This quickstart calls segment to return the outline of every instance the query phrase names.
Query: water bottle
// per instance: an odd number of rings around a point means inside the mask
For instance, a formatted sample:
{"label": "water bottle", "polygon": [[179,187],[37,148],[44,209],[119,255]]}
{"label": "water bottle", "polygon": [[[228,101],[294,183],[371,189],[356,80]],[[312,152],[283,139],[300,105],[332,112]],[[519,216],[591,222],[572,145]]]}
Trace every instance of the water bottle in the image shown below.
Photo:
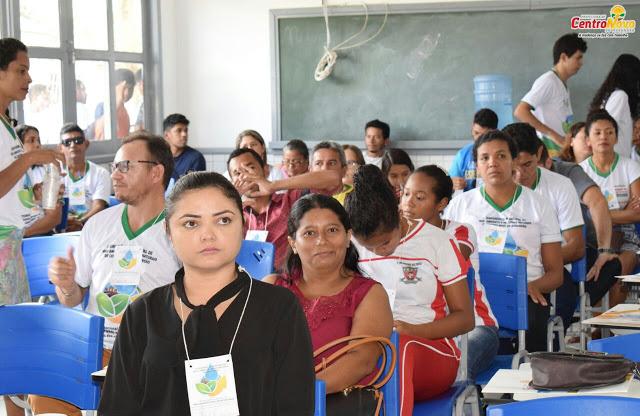
{"label": "water bottle", "polygon": [[51,163],[44,166],[45,173],[44,175],[42,189],[42,207],[45,209],[55,209],[57,205],[61,183],[61,177],[59,167],[55,164]]}
{"label": "water bottle", "polygon": [[512,110],[512,82],[509,76],[497,74],[491,75],[479,75],[473,78],[474,84],[475,112],[483,108],[488,108],[496,112],[498,119],[498,128],[500,129],[513,122]]}

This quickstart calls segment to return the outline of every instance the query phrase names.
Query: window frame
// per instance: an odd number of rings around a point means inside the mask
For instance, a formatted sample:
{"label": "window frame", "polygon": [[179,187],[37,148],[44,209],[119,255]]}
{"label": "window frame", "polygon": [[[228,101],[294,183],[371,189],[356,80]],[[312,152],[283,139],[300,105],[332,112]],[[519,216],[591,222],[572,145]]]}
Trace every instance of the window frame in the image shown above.
{"label": "window frame", "polygon": [[[159,0],[139,0],[141,4],[142,53],[114,51],[113,0],[105,0],[107,9],[107,50],[74,49],[74,36],[72,0],[58,0],[60,43],[60,47],[44,47],[27,45],[30,58],[41,59],[59,59],[61,63],[62,116],[64,122],[77,122],[76,103],[76,87],[75,64],[76,60],[101,61],[107,62],[109,79],[114,80],[115,68],[118,63],[134,63],[143,65],[144,77],[144,101],[145,129],[152,131],[161,131],[163,103],[160,93],[162,82],[160,14]],[[3,37],[14,37],[20,39],[20,0],[2,0],[0,4],[0,12],[2,16],[1,32]],[[109,89],[112,138],[91,142],[95,144],[106,143],[96,146],[89,154],[99,154],[111,149],[119,147],[120,139],[115,137],[116,127],[115,89],[110,81]],[[24,122],[23,102],[13,102],[11,109],[13,114],[20,122]]]}

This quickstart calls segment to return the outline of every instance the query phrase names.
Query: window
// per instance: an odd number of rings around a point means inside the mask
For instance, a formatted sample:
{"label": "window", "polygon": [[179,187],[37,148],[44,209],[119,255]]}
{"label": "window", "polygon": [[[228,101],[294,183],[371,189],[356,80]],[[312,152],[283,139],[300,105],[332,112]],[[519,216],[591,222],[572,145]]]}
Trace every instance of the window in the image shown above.
{"label": "window", "polygon": [[[32,82],[27,99],[15,106],[14,117],[39,129],[43,144],[58,144],[60,128],[64,122],[76,122],[91,140],[98,141],[124,137],[130,132],[144,128],[158,131],[161,120],[161,100],[145,100],[143,81],[145,77],[151,92],[160,84],[157,58],[159,46],[158,2],[146,0],[7,0],[1,5],[5,24],[4,35],[20,38],[29,48]],[[145,74],[147,69],[155,78]]]}

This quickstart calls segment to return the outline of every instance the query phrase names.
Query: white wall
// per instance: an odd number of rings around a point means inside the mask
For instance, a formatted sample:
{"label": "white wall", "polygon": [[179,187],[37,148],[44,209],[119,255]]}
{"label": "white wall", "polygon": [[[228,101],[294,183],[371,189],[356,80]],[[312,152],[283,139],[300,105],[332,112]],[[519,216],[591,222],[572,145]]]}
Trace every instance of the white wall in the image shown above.
{"label": "white wall", "polygon": [[[267,141],[271,139],[272,123],[269,23],[269,10],[279,8],[321,7],[321,0],[161,0],[164,110],[165,115],[174,112],[184,113],[191,121],[190,130],[190,144],[195,147],[233,147],[236,134],[244,129],[251,128],[261,132]],[[387,3],[424,3],[430,1],[420,0],[388,0]],[[361,3],[351,0],[347,2],[356,5]]]}

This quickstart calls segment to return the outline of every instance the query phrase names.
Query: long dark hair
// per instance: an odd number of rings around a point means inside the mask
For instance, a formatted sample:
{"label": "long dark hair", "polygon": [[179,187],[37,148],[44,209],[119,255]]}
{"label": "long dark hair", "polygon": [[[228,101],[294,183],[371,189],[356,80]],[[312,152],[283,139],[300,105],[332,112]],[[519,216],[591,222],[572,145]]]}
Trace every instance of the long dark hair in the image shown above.
{"label": "long dark hair", "polygon": [[628,54],[621,54],[616,60],[607,76],[597,92],[590,105],[589,112],[599,110],[609,98],[612,92],[616,89],[622,89],[628,96],[628,100],[632,118],[638,115],[638,108],[640,92],[640,59],[634,55]]}
{"label": "long dark hair", "polygon": [[[288,220],[287,226],[288,236],[294,240],[300,225],[301,220],[307,212],[315,208],[324,209],[328,209],[335,213],[341,223],[346,231],[351,230],[351,224],[348,214],[339,202],[335,198],[320,194],[309,194],[297,200],[291,209]],[[285,271],[290,276],[300,273],[302,269],[302,265],[299,255],[293,252],[289,246],[285,264]],[[360,273],[358,265],[358,252],[351,243],[347,249],[343,265],[344,268],[355,273]]]}
{"label": "long dark hair", "polygon": [[400,217],[396,197],[384,174],[377,166],[368,164],[359,168],[354,175],[354,190],[347,195],[345,202],[345,208],[351,221],[353,233],[366,239],[381,231],[385,232],[393,230],[400,226]]}

